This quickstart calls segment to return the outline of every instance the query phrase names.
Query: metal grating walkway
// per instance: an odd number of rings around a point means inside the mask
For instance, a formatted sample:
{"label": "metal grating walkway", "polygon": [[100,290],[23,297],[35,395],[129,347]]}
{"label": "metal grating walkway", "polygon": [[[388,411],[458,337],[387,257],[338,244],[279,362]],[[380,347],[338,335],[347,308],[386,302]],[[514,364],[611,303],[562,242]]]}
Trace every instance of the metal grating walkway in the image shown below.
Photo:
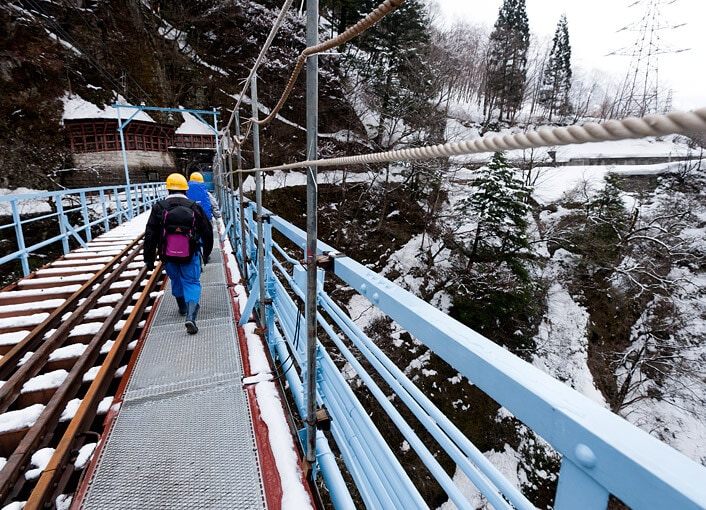
{"label": "metal grating walkway", "polygon": [[214,243],[214,251],[202,277],[203,290],[198,321],[199,333],[188,336],[184,327],[184,317],[178,315],[176,303],[168,290],[160,301],[150,329],[128,382],[121,407],[96,461],[96,465],[79,508],[86,510],[145,509],[266,509],[247,396],[241,385],[242,373],[236,330],[226,280],[219,243]]}

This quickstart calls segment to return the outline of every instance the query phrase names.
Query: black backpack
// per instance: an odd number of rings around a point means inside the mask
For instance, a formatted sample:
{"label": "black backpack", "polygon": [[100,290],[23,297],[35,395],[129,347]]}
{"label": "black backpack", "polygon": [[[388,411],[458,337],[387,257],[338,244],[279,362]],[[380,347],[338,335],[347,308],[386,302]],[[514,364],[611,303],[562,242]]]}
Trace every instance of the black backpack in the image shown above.
{"label": "black backpack", "polygon": [[[163,227],[160,250],[160,257],[163,261],[183,264],[187,264],[199,249],[198,236],[196,229],[196,218],[194,210],[187,206],[174,203],[170,201],[161,201],[160,204],[164,209],[162,221]],[[190,201],[190,206],[195,202]]]}

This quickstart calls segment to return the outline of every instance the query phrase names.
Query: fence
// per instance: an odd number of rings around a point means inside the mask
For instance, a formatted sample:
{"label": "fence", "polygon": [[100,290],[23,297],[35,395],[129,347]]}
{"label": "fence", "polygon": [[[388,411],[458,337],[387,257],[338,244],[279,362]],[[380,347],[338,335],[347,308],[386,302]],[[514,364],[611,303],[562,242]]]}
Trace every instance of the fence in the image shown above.
{"label": "fence", "polygon": [[[4,245],[10,246],[10,250],[4,249],[7,254],[0,257],[0,266],[19,259],[25,276],[31,272],[30,256],[55,243],[60,243],[64,254],[71,250],[70,241],[72,240],[83,246],[94,237],[94,230],[109,231],[113,225],[121,223],[150,208],[153,203],[166,193],[163,183],[144,183],[127,186],[118,186],[20,194],[0,196],[0,231]],[[37,239],[38,232],[43,232],[42,239]]]}
{"label": "fence", "polygon": [[[316,320],[322,334],[314,340],[314,357],[310,356],[307,331],[303,331],[302,303],[308,301],[308,275],[313,273],[314,264],[304,265],[308,234],[270,213],[255,215],[253,204],[240,203],[232,189],[216,188],[230,238],[250,292],[243,318],[247,318],[257,307],[273,359],[278,361],[299,414],[304,423],[310,419],[307,384],[314,380],[316,407],[329,416],[330,433],[316,429],[316,466],[326,481],[336,508],[356,508],[332,451],[339,452],[363,502],[369,508],[425,508],[427,504],[398,453],[371,419],[372,411],[361,403],[349,382],[354,375],[414,451],[429,473],[458,508],[472,508],[433,452],[442,449],[495,508],[534,508],[532,502],[478,449],[324,291],[325,279],[336,280],[359,294],[549,443],[563,457],[554,508],[563,509],[606,509],[611,493],[633,508],[706,508],[706,469],[377,274],[315,239],[318,268],[315,277]],[[125,188],[100,188],[0,197],[0,207],[6,207],[13,222],[0,226],[0,230],[14,229],[16,250],[0,259],[0,265],[20,258],[24,275],[30,272],[29,256],[58,241],[66,254],[71,238],[82,245],[91,239],[93,228],[109,230],[112,221],[120,223],[150,206],[164,190],[158,185],[135,185]],[[461,154],[696,131],[704,128],[706,109],[694,113],[567,128],[376,154],[319,161],[307,149],[307,161],[269,168],[315,167],[454,156]],[[373,15],[328,43],[310,45],[298,58],[297,74],[309,57],[312,74],[316,74],[316,54],[342,44],[404,0],[386,0]],[[39,222],[52,222],[59,232],[26,247],[25,233]],[[252,118],[251,128],[276,116],[289,91],[263,122]],[[240,105],[240,97],[225,131],[229,130]],[[392,401],[392,397],[407,408],[403,413]],[[315,136],[309,136],[308,147],[316,147]],[[307,130],[315,134],[318,128],[312,121]],[[254,150],[259,168],[259,140]],[[32,210],[38,200],[46,209]],[[313,86],[308,97],[315,100]],[[255,88],[252,103],[257,104]]]}
{"label": "fence", "polygon": [[[307,47],[300,55],[284,93],[265,119],[259,120],[256,72],[292,1],[286,0],[223,130],[222,148],[213,164],[216,188],[232,242],[250,293],[244,319],[256,310],[273,358],[278,360],[304,426],[301,433],[307,461],[321,471],[337,508],[356,508],[331,452],[337,448],[367,508],[423,508],[427,506],[399,454],[369,417],[383,412],[458,509],[472,507],[441,465],[434,452],[441,448],[494,508],[535,508],[532,504],[433,403],[336,304],[324,290],[324,280],[336,279],[338,284],[356,292],[549,443],[562,457],[554,508],[563,509],[606,509],[611,494],[633,508],[706,508],[706,469],[449,317],[438,310],[317,240],[317,168],[429,159],[487,152],[699,132],[706,126],[706,110],[541,130],[370,154],[318,159],[318,54],[336,48],[361,33],[402,4],[405,0],[386,0],[360,22],[328,41],[318,42],[318,0],[307,0]],[[259,156],[259,127],[277,117],[306,61],[307,119],[306,160],[261,168]],[[262,171],[307,168],[307,233],[261,209]],[[244,172],[255,172],[257,213],[252,203],[238,205],[233,176],[238,173],[241,192]],[[353,376],[358,379],[380,408],[372,410],[360,403],[349,382]],[[241,132],[239,109],[248,88],[253,114]],[[254,151],[252,168],[243,170],[241,146],[251,135]],[[331,415],[330,436],[315,428],[320,410]]]}
{"label": "fence", "polygon": [[[495,508],[536,508],[479,450],[360,328],[324,291],[324,280],[333,280],[357,292],[549,443],[563,457],[554,507],[558,509],[606,509],[611,493],[632,508],[670,508],[691,509],[706,508],[706,469],[562,383],[544,373],[377,274],[318,241],[317,322],[323,332],[316,342],[316,405],[330,415],[330,437],[336,444],[332,447],[322,430],[316,432],[317,462],[338,509],[355,507],[331,452],[339,452],[367,508],[423,508],[427,506],[398,453],[369,417],[374,412],[359,401],[349,382],[355,374],[458,509],[472,507],[432,452],[441,447]],[[279,362],[302,420],[306,421],[307,341],[301,313],[307,287],[303,253],[306,247],[306,233],[264,209],[259,221],[252,202],[244,203],[242,213],[233,194],[220,190],[225,222],[239,262],[245,272],[250,293],[243,320],[259,308],[272,358]],[[424,433],[415,432],[414,427],[424,426]],[[263,243],[257,242],[260,227]],[[411,416],[416,426],[402,415]],[[383,380],[388,393],[378,383]]]}

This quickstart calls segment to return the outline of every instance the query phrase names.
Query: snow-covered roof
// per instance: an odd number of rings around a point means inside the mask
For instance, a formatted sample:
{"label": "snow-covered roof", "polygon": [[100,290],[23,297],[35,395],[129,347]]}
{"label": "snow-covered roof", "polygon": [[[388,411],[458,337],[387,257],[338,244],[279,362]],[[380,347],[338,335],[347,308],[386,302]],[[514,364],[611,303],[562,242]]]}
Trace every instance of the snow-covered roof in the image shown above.
{"label": "snow-covered roof", "polygon": [[[78,96],[66,93],[63,99],[64,107],[63,120],[102,119],[118,119],[118,114],[117,109],[111,106],[100,107]],[[188,112],[180,112],[185,121],[176,129],[176,134],[203,135],[214,135],[213,130],[194,115]],[[157,123],[144,111],[139,111],[133,119],[151,123]],[[125,120],[135,113],[133,109],[122,109],[120,113],[120,119]],[[131,105],[122,96],[118,96],[117,104]]]}
{"label": "snow-covered roof", "polygon": [[196,134],[215,135],[212,129],[194,115],[188,112],[180,112],[184,119],[184,121],[175,131],[176,134]]}
{"label": "snow-covered roof", "polygon": [[[67,93],[63,98],[64,106],[63,120],[96,119],[118,119],[118,113],[117,109],[111,106],[106,106],[102,108],[85,100],[77,95],[71,95]],[[135,120],[152,123],[156,123],[145,111],[139,111],[132,120]],[[134,113],[134,109],[125,109],[120,112],[120,119],[125,120]],[[122,96],[118,96],[118,104],[130,105]]]}

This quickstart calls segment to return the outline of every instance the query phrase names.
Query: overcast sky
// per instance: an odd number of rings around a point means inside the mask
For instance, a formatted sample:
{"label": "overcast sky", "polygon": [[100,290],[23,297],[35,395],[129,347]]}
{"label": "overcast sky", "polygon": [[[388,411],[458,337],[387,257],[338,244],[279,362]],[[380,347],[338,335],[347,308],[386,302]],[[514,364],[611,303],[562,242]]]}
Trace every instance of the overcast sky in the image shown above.
{"label": "overcast sky", "polygon": [[[706,107],[706,38],[702,21],[706,18],[706,0],[676,0],[670,4],[668,0],[640,0],[640,5],[634,0],[525,0],[531,33],[535,36],[551,40],[562,12],[566,14],[572,51],[572,65],[586,72],[600,70],[616,76],[616,82],[623,79],[630,65],[630,57],[608,54],[632,49],[639,36],[638,30],[646,10],[645,5],[651,1],[660,3],[661,23],[665,28],[658,32],[660,41],[659,46],[665,53],[659,55],[658,66],[660,82],[674,90],[673,109],[683,110]],[[503,0],[435,0],[438,4],[443,14],[448,20],[465,19],[472,23],[485,24],[491,29],[496,19]],[[672,52],[688,48],[688,51],[677,53]],[[632,30],[619,30],[632,25]],[[681,24],[686,24],[678,28],[667,28]]]}

